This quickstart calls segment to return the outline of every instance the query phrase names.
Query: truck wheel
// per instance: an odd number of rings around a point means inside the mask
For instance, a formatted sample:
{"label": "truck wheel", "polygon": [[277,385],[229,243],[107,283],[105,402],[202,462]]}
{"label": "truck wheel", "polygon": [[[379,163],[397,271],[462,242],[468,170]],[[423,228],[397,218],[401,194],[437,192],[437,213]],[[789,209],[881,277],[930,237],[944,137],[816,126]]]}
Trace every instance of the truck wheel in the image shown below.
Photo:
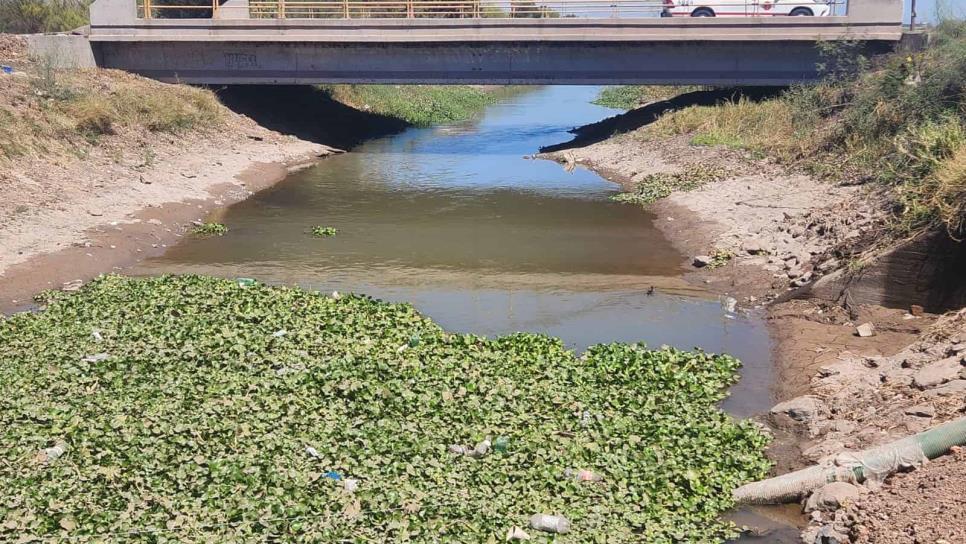
{"label": "truck wheel", "polygon": [[791,11],[790,16],[812,16],[814,15],[811,9],[802,7],[798,7]]}
{"label": "truck wheel", "polygon": [[691,17],[715,17],[715,13],[709,8],[702,7],[695,10],[691,13]]}

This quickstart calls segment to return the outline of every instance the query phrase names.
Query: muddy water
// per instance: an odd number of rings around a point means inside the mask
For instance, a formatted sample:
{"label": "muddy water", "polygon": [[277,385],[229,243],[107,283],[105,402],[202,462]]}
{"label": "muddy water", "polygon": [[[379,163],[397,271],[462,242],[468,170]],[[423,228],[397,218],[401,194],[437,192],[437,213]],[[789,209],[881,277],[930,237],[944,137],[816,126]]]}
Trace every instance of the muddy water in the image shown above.
{"label": "muddy water", "polygon": [[[232,277],[253,277],[269,283],[295,284],[314,289],[360,292],[388,300],[410,302],[448,329],[494,336],[521,330],[556,335],[578,350],[599,342],[640,341],[735,354],[745,362],[744,375],[724,407],[742,417],[770,407],[769,339],[762,322],[754,316],[731,315],[724,310],[718,298],[682,281],[684,259],[654,226],[654,215],[643,209],[610,201],[617,188],[590,171],[579,169],[569,173],[554,163],[524,158],[541,146],[568,140],[567,129],[612,115],[616,112],[590,103],[599,89],[591,87],[546,87],[517,95],[487,109],[480,118],[456,125],[419,129],[368,142],[348,154],[330,158],[231,208],[216,218],[230,227],[228,235],[207,239],[187,239],[161,257],[142,264],[136,273],[201,273]],[[309,235],[313,225],[336,227],[338,236],[322,239]]]}

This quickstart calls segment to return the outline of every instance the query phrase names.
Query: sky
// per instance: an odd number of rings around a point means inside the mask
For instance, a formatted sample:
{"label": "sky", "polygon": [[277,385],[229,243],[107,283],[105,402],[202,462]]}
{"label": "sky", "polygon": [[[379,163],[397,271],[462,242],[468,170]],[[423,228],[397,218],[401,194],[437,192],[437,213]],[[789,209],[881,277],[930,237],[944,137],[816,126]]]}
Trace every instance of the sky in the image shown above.
{"label": "sky", "polygon": [[[937,13],[937,5],[939,5],[941,10],[948,14],[955,15],[961,18],[966,16],[966,0],[916,0],[917,14],[918,14],[917,21],[922,22],[935,22]],[[911,0],[904,0],[904,20],[908,22],[911,4]]]}

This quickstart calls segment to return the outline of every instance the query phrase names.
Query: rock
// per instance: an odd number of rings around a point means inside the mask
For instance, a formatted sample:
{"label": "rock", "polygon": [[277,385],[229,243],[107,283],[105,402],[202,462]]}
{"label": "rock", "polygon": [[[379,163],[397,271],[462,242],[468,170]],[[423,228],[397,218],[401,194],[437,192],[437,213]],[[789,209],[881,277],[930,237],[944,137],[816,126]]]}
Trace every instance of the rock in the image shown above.
{"label": "rock", "polygon": [[874,324],[869,323],[864,323],[856,327],[856,334],[860,337],[869,337],[874,336],[875,332]]}
{"label": "rock", "polygon": [[767,253],[767,252],[759,240],[753,238],[744,241],[741,245],[741,250],[751,255],[757,255]]}
{"label": "rock", "polygon": [[966,394],[966,379],[957,379],[932,389],[926,393],[929,396],[961,396]]}
{"label": "rock", "polygon": [[932,405],[928,404],[921,404],[905,409],[904,414],[919,417],[931,418],[935,416],[935,409]]}
{"label": "rock", "polygon": [[824,403],[817,397],[810,395],[805,395],[777,404],[769,411],[779,424],[796,423],[810,423],[820,418],[824,418],[827,413],[827,409]]}
{"label": "rock", "polygon": [[808,544],[845,544],[849,542],[849,537],[839,532],[831,525],[823,525],[816,527],[811,527],[802,533],[802,542]]}
{"label": "rock", "polygon": [[712,261],[711,257],[706,255],[698,255],[693,258],[692,265],[698,268],[702,268],[708,266]]}
{"label": "rock", "polygon": [[914,316],[921,316],[924,314],[924,310],[923,306],[914,304],[910,306],[910,313]]}
{"label": "rock", "polygon": [[950,381],[957,379],[963,367],[961,357],[957,355],[927,365],[918,370],[913,377],[913,384],[920,389],[925,389],[937,386]]}
{"label": "rock", "polygon": [[845,448],[844,442],[832,440],[827,440],[806,449],[802,453],[802,457],[813,462],[818,462],[823,459],[840,454]]}
{"label": "rock", "polygon": [[809,512],[817,510],[832,511],[850,503],[860,496],[860,489],[855,485],[845,482],[832,482],[820,488],[811,495],[806,503],[805,510]]}
{"label": "rock", "polygon": [[962,353],[966,352],[966,342],[961,342],[951,346],[950,350],[954,353]]}

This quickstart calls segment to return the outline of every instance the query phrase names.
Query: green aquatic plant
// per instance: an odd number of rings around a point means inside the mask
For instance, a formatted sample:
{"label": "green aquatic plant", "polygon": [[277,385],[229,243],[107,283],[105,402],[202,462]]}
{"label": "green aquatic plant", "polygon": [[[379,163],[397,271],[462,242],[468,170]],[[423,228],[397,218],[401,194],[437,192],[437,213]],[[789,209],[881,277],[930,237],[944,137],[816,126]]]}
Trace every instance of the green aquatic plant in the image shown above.
{"label": "green aquatic plant", "polygon": [[615,201],[641,205],[645,205],[666,197],[676,191],[689,191],[710,183],[724,179],[730,175],[730,171],[722,167],[702,164],[688,165],[682,172],[664,172],[646,175],[640,180],[632,190],[620,193],[611,197]]}
{"label": "green aquatic plant", "polygon": [[221,236],[228,232],[228,227],[223,224],[216,222],[205,222],[195,227],[192,232],[197,235],[204,236],[210,236],[214,235]]}
{"label": "green aquatic plant", "polygon": [[328,237],[335,236],[338,232],[337,228],[331,227],[320,226],[316,226],[311,229],[312,236],[321,237]]}
{"label": "green aquatic plant", "polygon": [[732,250],[720,249],[713,252],[710,257],[711,257],[709,264],[707,266],[708,269],[715,269],[725,265],[731,261],[734,258],[735,254]]}
{"label": "green aquatic plant", "polygon": [[[13,315],[0,321],[0,540],[227,542],[279,540],[297,542],[494,542],[538,512],[565,515],[572,523],[571,533],[548,538],[528,529],[537,542],[720,542],[735,530],[718,516],[731,507],[733,488],[764,476],[768,465],[761,452],[768,440],[754,423],[732,419],[717,408],[740,365],[734,357],[631,344],[597,345],[578,356],[556,339],[536,334],[515,334],[495,339],[448,333],[406,304],[389,304],[358,295],[328,296],[300,289],[194,276],[147,278],[105,276],[74,292],[46,292],[43,311]],[[452,454],[450,445],[475,444],[492,436],[494,449],[482,457]],[[568,469],[591,471],[604,479],[585,482],[566,477]]]}

